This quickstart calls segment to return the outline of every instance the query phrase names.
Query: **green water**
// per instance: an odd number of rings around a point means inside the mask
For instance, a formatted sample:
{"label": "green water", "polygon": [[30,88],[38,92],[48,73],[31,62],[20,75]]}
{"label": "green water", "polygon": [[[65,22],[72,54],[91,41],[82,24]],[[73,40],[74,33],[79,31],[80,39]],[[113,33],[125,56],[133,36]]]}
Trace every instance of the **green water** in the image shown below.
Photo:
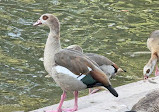
{"label": "green water", "polygon": [[[45,43],[49,30],[47,27],[39,28],[31,26],[43,13],[51,13],[57,16],[61,24],[61,43],[63,48],[73,44],[79,44],[84,50],[84,52],[94,52],[108,57],[122,68],[128,71],[125,73],[121,74],[112,80],[113,86],[118,86],[143,79],[142,73],[142,69],[150,57],[150,54],[134,54],[137,52],[149,51],[146,46],[146,41],[150,33],[154,30],[158,29],[159,15],[159,0],[84,0],[0,0],[0,73],[0,112],[27,111],[36,109],[58,103],[62,90],[55,84],[51,78],[46,78],[47,73],[44,69],[43,62],[39,59],[43,57],[43,51]],[[80,92],[80,96],[87,95],[88,90]],[[73,95],[69,93],[68,99],[72,99]]]}

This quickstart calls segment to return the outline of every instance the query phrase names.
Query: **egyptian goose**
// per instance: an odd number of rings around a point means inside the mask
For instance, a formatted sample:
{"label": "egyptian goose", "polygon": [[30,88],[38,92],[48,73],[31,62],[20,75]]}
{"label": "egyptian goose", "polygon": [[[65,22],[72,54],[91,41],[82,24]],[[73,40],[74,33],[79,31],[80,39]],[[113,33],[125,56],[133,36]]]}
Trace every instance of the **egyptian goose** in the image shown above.
{"label": "egyptian goose", "polygon": [[151,52],[151,57],[147,64],[144,66],[143,71],[144,79],[148,79],[149,75],[153,72],[155,65],[156,65],[156,67],[155,76],[159,75],[159,73],[158,68],[156,64],[157,63],[158,58],[159,54],[159,30],[156,30],[152,32],[150,36],[147,40],[147,46],[148,48]]}
{"label": "egyptian goose", "polygon": [[[104,57],[104,56],[93,53],[84,53],[84,54],[90,58],[92,60],[98,64],[100,68],[108,77],[109,78],[111,78],[115,76],[115,75],[120,73],[121,72],[126,72],[126,70],[124,70],[118,67],[117,64],[116,64],[106,57]],[[82,53],[83,53],[83,50],[79,45],[71,45],[66,48],[68,49],[73,49],[78,51]]]}
{"label": "egyptian goose", "polygon": [[[94,61],[98,64],[100,69],[107,75],[109,79],[115,76],[115,75],[120,73],[121,72],[126,72],[126,71],[120,68],[113,62],[107,58],[101,55],[100,55],[93,53],[84,53],[84,54],[90,58],[90,59]],[[78,51],[82,53],[83,53],[83,50],[79,45],[71,45],[66,48],[68,49],[73,49]],[[98,89],[91,91],[91,89],[89,89],[89,93],[93,94],[94,93],[98,91],[100,89]]]}
{"label": "egyptian goose", "polygon": [[[43,14],[35,24],[34,22],[34,26],[42,25],[46,25],[50,28],[50,32],[47,39],[44,52],[44,65],[46,70],[52,77],[59,86],[60,86],[63,91],[63,93],[61,97],[60,103],[56,111],[49,111],[52,112],[63,112],[61,111],[71,112],[76,111],[78,108],[77,102],[78,100],[78,91],[81,90],[88,88],[91,88],[95,86],[103,86],[109,90],[114,96],[118,97],[118,93],[116,92],[114,88],[112,88],[111,84],[108,78],[103,71],[99,69],[88,57],[81,53],[77,51],[68,49],[61,49],[60,38],[60,24],[58,18],[51,14]],[[66,93],[70,91],[74,91],[75,101],[74,108],[72,109],[62,109],[62,105],[66,97]]]}

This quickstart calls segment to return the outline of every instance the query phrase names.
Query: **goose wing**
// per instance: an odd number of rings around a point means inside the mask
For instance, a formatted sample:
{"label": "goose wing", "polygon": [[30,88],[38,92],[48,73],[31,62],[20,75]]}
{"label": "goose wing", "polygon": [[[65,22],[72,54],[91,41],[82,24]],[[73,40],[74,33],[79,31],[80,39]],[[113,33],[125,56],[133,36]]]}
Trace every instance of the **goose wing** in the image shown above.
{"label": "goose wing", "polygon": [[95,80],[100,83],[110,91],[114,96],[118,97],[118,96],[117,92],[113,89],[109,80],[109,79],[105,73],[94,64],[93,63],[88,57],[83,54],[79,52],[77,52],[74,50],[64,49],[55,54],[55,59],[54,57],[56,65],[59,65],[66,68],[76,75],[79,75],[80,77],[81,73],[83,75],[91,75],[91,77]]}

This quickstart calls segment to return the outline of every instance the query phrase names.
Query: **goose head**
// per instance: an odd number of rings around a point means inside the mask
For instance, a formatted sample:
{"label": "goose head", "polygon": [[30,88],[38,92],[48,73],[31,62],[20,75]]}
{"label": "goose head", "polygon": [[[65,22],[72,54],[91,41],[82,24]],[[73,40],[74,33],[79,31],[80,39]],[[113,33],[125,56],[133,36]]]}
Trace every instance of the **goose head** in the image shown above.
{"label": "goose head", "polygon": [[143,71],[144,78],[145,80],[148,79],[148,78],[153,71],[153,70],[152,66],[146,65],[145,64]]}
{"label": "goose head", "polygon": [[45,14],[41,15],[41,17],[37,20],[38,21],[34,23],[33,26],[43,26],[41,25],[48,26],[51,30],[55,30],[55,32],[59,33],[60,26],[58,18],[51,14]]}
{"label": "goose head", "polygon": [[152,60],[154,61],[151,61],[144,66],[143,71],[144,79],[148,79],[148,78],[152,73],[156,64],[156,60]]}

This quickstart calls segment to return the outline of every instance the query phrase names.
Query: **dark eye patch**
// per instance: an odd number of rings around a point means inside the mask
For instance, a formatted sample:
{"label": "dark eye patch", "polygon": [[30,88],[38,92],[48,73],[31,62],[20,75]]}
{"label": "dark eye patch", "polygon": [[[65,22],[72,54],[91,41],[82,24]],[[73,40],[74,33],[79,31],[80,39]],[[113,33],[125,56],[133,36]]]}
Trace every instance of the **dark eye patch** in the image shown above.
{"label": "dark eye patch", "polygon": [[150,72],[150,69],[149,69],[145,72],[148,73]]}
{"label": "dark eye patch", "polygon": [[48,18],[48,16],[44,15],[43,18],[43,20],[47,20]]}

